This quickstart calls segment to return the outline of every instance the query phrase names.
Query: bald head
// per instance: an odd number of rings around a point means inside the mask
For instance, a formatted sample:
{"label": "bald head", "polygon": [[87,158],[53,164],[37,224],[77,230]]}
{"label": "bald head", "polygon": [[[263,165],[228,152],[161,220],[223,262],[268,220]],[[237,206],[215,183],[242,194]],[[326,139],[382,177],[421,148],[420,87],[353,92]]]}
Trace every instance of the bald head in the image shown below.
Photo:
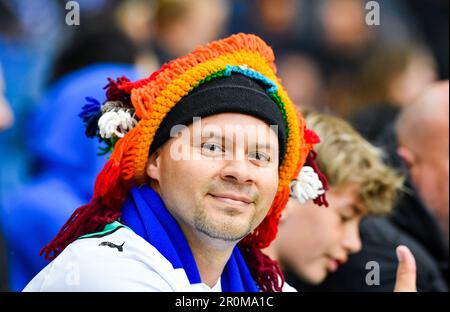
{"label": "bald head", "polygon": [[412,181],[428,209],[433,213],[445,232],[448,240],[449,224],[449,143],[449,80],[433,84],[422,93],[413,104],[403,109],[397,122],[398,154],[407,166]]}
{"label": "bald head", "polygon": [[423,148],[427,145],[439,144],[445,137],[445,130],[447,130],[447,147],[448,145],[449,104],[449,80],[434,83],[428,88],[410,105],[404,108],[401,113],[397,123],[397,134],[400,144],[406,146],[415,150],[419,148]]}

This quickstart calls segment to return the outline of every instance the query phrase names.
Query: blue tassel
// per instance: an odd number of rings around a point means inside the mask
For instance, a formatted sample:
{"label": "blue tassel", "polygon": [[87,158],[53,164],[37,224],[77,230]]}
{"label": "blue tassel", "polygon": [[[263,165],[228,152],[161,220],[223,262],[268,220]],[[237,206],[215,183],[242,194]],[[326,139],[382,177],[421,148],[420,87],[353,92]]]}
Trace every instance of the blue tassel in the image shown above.
{"label": "blue tassel", "polygon": [[82,107],[82,112],[77,115],[82,119],[84,124],[86,128],[85,133],[87,137],[92,138],[98,135],[98,121],[102,114],[101,108],[101,104],[94,98],[90,97],[86,97],[87,104]]}

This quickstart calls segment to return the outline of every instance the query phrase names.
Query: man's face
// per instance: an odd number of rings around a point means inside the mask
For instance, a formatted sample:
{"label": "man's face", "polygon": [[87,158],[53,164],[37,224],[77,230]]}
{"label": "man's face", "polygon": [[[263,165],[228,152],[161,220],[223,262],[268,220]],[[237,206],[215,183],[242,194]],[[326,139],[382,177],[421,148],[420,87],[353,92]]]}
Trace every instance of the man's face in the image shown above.
{"label": "man's face", "polygon": [[330,207],[318,207],[311,201],[301,205],[297,199],[290,198],[279,227],[279,233],[277,238],[279,245],[279,256],[282,266],[288,268],[296,273],[306,281],[310,283],[317,284],[323,281],[328,273],[336,271],[340,265],[346,262],[349,254],[357,252],[361,249],[361,244],[358,226],[365,209],[358,201],[357,194],[357,185],[351,184],[339,188],[331,187],[327,192],[327,199]]}
{"label": "man's face", "polygon": [[401,157],[406,164],[413,183],[419,193],[425,204],[433,213],[443,225],[443,230],[448,232],[449,204],[449,151],[448,122],[443,126],[438,137],[431,138],[423,145],[420,148],[413,145],[409,148],[404,147],[400,147],[398,151]]}
{"label": "man's face", "polygon": [[405,110],[400,117],[397,127],[398,143],[397,153],[406,165],[412,182],[419,194],[425,205],[434,216],[444,232],[444,238],[448,243],[449,223],[449,85],[448,80],[434,83],[422,93],[420,97]]}
{"label": "man's face", "polygon": [[194,133],[200,122],[195,122],[180,132],[181,135],[168,141],[150,158],[146,173],[154,180],[152,186],[159,192],[167,208],[177,221],[188,239],[192,236],[202,239],[212,239],[230,242],[237,242],[256,228],[264,218],[271,206],[278,188],[278,137],[265,122],[251,116],[234,113],[223,113],[201,119],[202,132],[200,137]]}

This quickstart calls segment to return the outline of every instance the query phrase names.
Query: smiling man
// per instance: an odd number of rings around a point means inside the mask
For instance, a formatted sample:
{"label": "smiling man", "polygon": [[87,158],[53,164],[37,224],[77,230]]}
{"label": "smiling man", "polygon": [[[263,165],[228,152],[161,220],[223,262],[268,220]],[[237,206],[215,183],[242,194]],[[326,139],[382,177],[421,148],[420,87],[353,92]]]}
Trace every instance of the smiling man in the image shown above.
{"label": "smiling man", "polygon": [[[261,252],[275,237],[280,216],[288,199],[290,181],[297,176],[304,163],[311,160],[310,153],[318,138],[306,128],[303,118],[298,114],[276,75],[273,52],[261,39],[253,35],[238,34],[208,45],[169,63],[148,78],[135,82],[122,78],[111,80],[107,90],[107,102],[100,104],[91,98],[80,115],[86,123],[88,136],[98,136],[106,145],[105,151],[112,151],[111,157],[97,178],[93,197],[90,203],[77,209],[58,235],[42,251],[54,260],[29,283],[25,291],[290,291],[277,264]],[[324,202],[323,191],[321,187],[312,198]],[[311,182],[322,186],[322,182],[317,179]]]}

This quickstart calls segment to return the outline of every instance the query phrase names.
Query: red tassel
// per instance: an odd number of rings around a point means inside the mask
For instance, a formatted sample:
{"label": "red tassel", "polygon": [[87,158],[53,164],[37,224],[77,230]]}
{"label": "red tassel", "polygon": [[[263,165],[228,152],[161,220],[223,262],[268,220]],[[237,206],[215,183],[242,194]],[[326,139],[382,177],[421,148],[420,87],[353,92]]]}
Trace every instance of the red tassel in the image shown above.
{"label": "red tassel", "polygon": [[319,143],[320,143],[320,138],[313,130],[306,128],[306,125],[304,128],[304,135],[305,141],[307,144],[311,144],[313,145]]}
{"label": "red tassel", "polygon": [[45,259],[52,260],[57,256],[71,243],[81,236],[89,233],[93,233],[102,230],[104,226],[118,219],[121,215],[121,207],[126,198],[129,187],[120,177],[120,167],[116,165],[113,160],[109,160],[97,178],[94,190],[94,194],[91,202],[81,207],[76,210],[51,242],[44,247],[40,254],[45,254]]}
{"label": "red tassel", "polygon": [[245,244],[241,242],[239,244],[239,248],[252,275],[252,276],[259,287],[263,292],[281,292],[285,281],[284,276],[277,262],[273,260],[252,244]]}
{"label": "red tassel", "polygon": [[134,85],[129,79],[123,76],[116,79],[108,78],[109,83],[103,88],[106,89],[106,97],[108,101],[120,101],[127,105],[131,107],[130,93]]}
{"label": "red tassel", "polygon": [[[324,190],[327,191],[329,188],[328,182],[325,176],[320,170],[318,167],[316,162],[315,161],[316,156],[317,158],[317,154],[318,153],[313,150],[311,150],[307,157],[305,164],[305,166],[309,166],[313,168],[313,170],[317,173],[319,178],[322,183],[323,187]],[[324,194],[320,195],[315,199],[312,201],[319,206],[326,205],[324,206],[328,207],[328,203],[326,199],[326,192]]]}
{"label": "red tassel", "polygon": [[115,211],[111,211],[102,206],[97,198],[93,198],[90,203],[79,208],[75,211],[53,240],[42,249],[40,255],[45,254],[45,258],[48,260],[52,260],[57,256],[71,243],[81,236],[88,233],[93,233],[103,229],[105,225],[114,221],[120,217],[120,212]]}

